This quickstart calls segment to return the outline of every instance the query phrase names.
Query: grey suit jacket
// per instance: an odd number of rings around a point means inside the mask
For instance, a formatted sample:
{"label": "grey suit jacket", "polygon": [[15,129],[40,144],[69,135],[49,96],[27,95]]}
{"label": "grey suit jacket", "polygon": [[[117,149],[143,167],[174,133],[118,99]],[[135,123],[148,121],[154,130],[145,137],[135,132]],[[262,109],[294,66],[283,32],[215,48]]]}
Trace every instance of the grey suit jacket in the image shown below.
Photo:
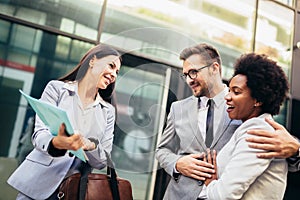
{"label": "grey suit jacket", "polygon": [[[7,182],[16,189],[26,195],[34,199],[46,199],[53,193],[68,173],[74,174],[75,168],[70,171],[71,166],[74,160],[74,156],[70,157],[68,153],[60,157],[52,157],[47,152],[50,141],[54,137],[50,132],[50,131],[41,121],[37,116],[36,118],[35,131],[32,138],[35,147],[33,151],[28,155],[24,161],[15,171],[10,177]],[[113,106],[101,100],[100,103],[95,103],[90,110],[91,124],[89,127],[85,126],[84,134],[87,138],[91,137],[98,139],[99,143],[96,149],[91,151],[86,151],[86,154],[89,160],[89,163],[93,168],[100,169],[106,166],[106,158],[104,150],[111,153],[113,138],[113,134],[115,115]],[[41,99],[42,100],[64,109],[67,113],[73,128],[75,127],[77,120],[81,120],[83,118],[77,118],[74,105],[79,103],[74,100],[76,89],[74,82],[65,83],[60,81],[50,81],[43,92]]]}
{"label": "grey suit jacket", "polygon": [[[165,128],[159,145],[156,151],[156,157],[160,164],[171,177],[173,177],[173,172],[176,162],[183,154],[198,153],[204,152],[207,148],[198,128],[198,104],[195,97],[191,96],[183,100],[175,102],[172,104],[170,112],[167,119],[167,124]],[[202,186],[199,186],[197,180],[181,175],[178,180],[171,179],[165,193],[164,199],[174,200],[178,199],[179,200],[196,200],[202,190]],[[228,116],[227,112],[223,112],[224,115],[217,129],[216,134],[212,143],[211,148],[217,150],[217,152],[228,142],[234,132],[241,123],[239,120],[231,120]],[[225,111],[227,107],[224,100],[223,107]]]}

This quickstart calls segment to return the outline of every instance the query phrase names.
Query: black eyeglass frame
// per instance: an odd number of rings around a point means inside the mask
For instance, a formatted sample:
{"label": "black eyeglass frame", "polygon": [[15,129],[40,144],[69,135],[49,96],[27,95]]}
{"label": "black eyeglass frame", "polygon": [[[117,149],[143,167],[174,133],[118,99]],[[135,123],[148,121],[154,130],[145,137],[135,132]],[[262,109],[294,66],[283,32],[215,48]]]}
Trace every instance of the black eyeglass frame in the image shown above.
{"label": "black eyeglass frame", "polygon": [[198,77],[197,76],[198,72],[199,72],[203,69],[208,67],[212,65],[212,64],[215,62],[211,63],[202,67],[201,67],[197,69],[191,69],[187,72],[189,73],[183,73],[182,76],[186,81],[186,79],[188,75],[190,79],[194,79]]}

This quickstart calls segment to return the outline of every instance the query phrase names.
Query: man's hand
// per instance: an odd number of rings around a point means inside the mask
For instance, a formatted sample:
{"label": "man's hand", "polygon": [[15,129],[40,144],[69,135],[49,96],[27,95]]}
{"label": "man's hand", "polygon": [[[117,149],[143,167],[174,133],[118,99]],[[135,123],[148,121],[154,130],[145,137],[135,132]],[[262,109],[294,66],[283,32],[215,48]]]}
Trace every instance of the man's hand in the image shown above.
{"label": "man's hand", "polygon": [[193,178],[197,180],[203,180],[203,181],[207,178],[211,178],[211,174],[214,173],[215,173],[214,167],[212,164],[205,162],[201,160],[205,155],[204,153],[200,154],[194,154],[186,155],[182,157],[179,159],[178,160],[176,164],[176,170],[180,172],[182,174],[189,177]]}
{"label": "man's hand", "polygon": [[213,165],[214,165],[215,169],[215,173],[211,175],[213,176],[211,178],[207,178],[204,183],[206,186],[210,184],[213,180],[217,180],[218,176],[217,178],[217,164],[216,159],[217,153],[216,155],[216,150],[213,150],[212,153],[212,155],[210,149],[208,149],[207,152],[207,158],[204,157],[204,161],[205,161]]}
{"label": "man's hand", "polygon": [[59,129],[58,135],[53,138],[52,141],[53,146],[58,149],[75,150],[75,151],[82,147],[83,145],[83,143],[79,134],[74,134],[70,136],[67,136],[64,123],[63,125],[62,123]]}
{"label": "man's hand", "polygon": [[[255,135],[254,137],[247,138],[246,141],[249,142],[249,147],[257,149],[260,149],[269,151],[270,152],[259,153],[258,152],[257,157],[262,158],[274,158],[272,157],[281,158],[286,158],[290,157],[294,155],[298,152],[300,145],[299,141],[292,136],[283,126],[271,119],[266,118],[265,120],[275,129],[275,132],[271,132],[263,130],[251,130],[247,131],[248,134]],[[259,136],[260,137],[255,137],[255,136]]]}

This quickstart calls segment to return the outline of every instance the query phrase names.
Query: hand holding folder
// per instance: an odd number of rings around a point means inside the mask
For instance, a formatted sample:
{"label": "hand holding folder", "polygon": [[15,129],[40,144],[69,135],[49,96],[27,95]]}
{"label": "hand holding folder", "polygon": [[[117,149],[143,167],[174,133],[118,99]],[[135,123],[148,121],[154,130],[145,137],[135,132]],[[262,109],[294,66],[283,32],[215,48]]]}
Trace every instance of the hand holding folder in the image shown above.
{"label": "hand holding folder", "polygon": [[[39,117],[46,126],[49,127],[51,134],[55,136],[58,134],[58,131],[61,124],[64,123],[68,134],[72,135],[74,132],[73,128],[65,111],[49,103],[44,102],[34,98],[26,94],[21,90],[19,90],[20,92],[25,98]],[[80,149],[76,151],[71,150],[67,150],[86,163],[87,157],[85,153],[81,147]]]}

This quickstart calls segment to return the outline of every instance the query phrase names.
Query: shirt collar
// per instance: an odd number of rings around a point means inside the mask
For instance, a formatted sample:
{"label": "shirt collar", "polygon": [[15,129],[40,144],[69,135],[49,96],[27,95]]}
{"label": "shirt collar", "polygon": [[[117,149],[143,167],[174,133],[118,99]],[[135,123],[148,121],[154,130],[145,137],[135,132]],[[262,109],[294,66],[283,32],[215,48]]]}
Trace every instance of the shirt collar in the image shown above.
{"label": "shirt collar", "polygon": [[[77,94],[78,96],[78,82],[76,81],[69,81],[65,83],[63,87],[64,88],[69,91],[69,94],[73,96],[73,95]],[[104,101],[101,96],[97,93],[95,101],[93,104],[93,106],[95,106],[99,104],[101,104],[103,106],[108,107],[108,102]]]}
{"label": "shirt collar", "polygon": [[[224,83],[223,86],[224,84],[224,89],[222,91],[212,98],[216,106],[219,107],[219,105],[223,104],[225,101],[224,96],[225,98],[225,96],[228,92],[228,88]],[[201,103],[200,107],[203,108],[201,107],[206,107],[207,103],[209,99],[209,98],[205,96],[201,96],[203,97],[200,97]],[[196,98],[194,99],[198,101],[198,97],[194,97]]]}
{"label": "shirt collar", "polygon": [[228,93],[228,89],[226,85],[224,83],[224,89],[218,94],[213,98],[214,102],[217,107],[219,107],[219,105],[224,104],[225,100],[224,98],[227,93]]}

